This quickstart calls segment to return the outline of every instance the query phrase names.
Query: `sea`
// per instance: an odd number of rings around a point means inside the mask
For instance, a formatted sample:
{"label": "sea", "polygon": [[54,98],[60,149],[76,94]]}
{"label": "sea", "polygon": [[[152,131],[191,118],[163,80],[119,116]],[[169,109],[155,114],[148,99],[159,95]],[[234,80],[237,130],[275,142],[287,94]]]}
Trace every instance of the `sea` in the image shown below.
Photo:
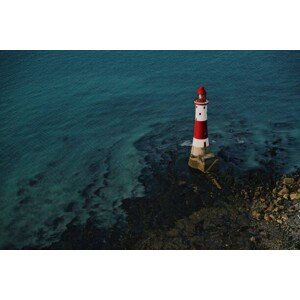
{"label": "sea", "polygon": [[[208,101],[208,129],[211,147],[213,152],[222,154],[224,149],[233,149],[237,167],[243,170],[257,168],[268,152],[279,161],[283,173],[290,173],[299,168],[300,102],[300,51],[0,51],[0,248],[19,249],[30,247],[46,247],[58,240],[68,224],[75,218],[84,224],[92,215],[104,227],[113,225],[124,213],[121,207],[122,199],[131,198],[135,201],[145,195],[145,188],[139,179],[147,164],[147,156],[151,150],[151,159],[162,160],[164,150],[177,148],[189,149],[193,137],[194,103],[197,88],[201,85],[206,88]],[[93,196],[89,195],[92,187]]]}

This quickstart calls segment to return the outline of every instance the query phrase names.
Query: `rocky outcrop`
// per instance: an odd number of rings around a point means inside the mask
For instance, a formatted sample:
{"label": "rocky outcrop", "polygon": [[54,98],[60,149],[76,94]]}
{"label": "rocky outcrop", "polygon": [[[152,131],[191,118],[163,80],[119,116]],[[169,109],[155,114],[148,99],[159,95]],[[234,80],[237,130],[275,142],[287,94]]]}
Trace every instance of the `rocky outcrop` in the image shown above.
{"label": "rocky outcrop", "polygon": [[[276,181],[268,180],[260,177],[258,172],[247,185],[244,181],[239,185],[233,184],[230,190],[226,189],[219,193],[215,193],[213,188],[207,192],[213,194],[210,202],[204,201],[199,208],[186,216],[176,219],[160,227],[144,227],[142,233],[129,248],[136,249],[296,249],[300,248],[300,215],[298,215],[300,204],[298,197],[300,179],[299,172],[289,177],[284,176]],[[181,181],[178,185],[182,188],[189,186],[190,192],[189,200],[197,196],[199,202],[202,196],[196,193],[201,186],[196,184],[191,188],[188,181]],[[172,207],[166,195],[161,195],[158,200]],[[151,212],[155,208],[151,207]]]}
{"label": "rocky outcrop", "polygon": [[266,222],[276,222],[281,224],[288,221],[289,217],[294,215],[298,208],[299,203],[296,202],[300,199],[300,193],[298,192],[300,185],[300,178],[296,175],[293,177],[284,177],[277,181],[274,188],[270,191],[266,191],[265,187],[261,186],[256,187],[254,195],[252,199],[251,211],[251,215],[254,219],[259,220],[263,220]]}

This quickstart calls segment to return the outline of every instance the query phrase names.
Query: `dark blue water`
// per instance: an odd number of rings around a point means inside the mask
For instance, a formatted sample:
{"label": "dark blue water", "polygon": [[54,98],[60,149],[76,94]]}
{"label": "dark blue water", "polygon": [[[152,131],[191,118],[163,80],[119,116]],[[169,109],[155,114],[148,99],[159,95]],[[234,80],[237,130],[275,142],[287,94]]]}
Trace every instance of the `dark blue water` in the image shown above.
{"label": "dark blue water", "polygon": [[[193,101],[197,87],[201,84],[207,88],[209,101],[209,132],[213,151],[217,152],[221,147],[243,145],[243,169],[256,167],[269,140],[280,139],[285,172],[293,171],[299,164],[299,145],[300,103],[299,66],[300,52],[284,51],[90,51],[67,51],[7,52],[1,51],[0,56],[0,106],[1,110],[0,129],[1,154],[0,169],[1,174],[0,199],[0,247],[22,247],[28,245],[47,245],[57,240],[67,224],[76,216],[81,222],[95,214],[103,225],[113,224],[118,216],[123,215],[119,205],[124,198],[143,195],[144,190],[138,178],[145,163],[145,151],[139,151],[134,144],[159,128],[166,147],[175,145],[186,147],[192,139],[194,112]],[[92,184],[96,193],[92,200],[87,197],[85,191]]]}

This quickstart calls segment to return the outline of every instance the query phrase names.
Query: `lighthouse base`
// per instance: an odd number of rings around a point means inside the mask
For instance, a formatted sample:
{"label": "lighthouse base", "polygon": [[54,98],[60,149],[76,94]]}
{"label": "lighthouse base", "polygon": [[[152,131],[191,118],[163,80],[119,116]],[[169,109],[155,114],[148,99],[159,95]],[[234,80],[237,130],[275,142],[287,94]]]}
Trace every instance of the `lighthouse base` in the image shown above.
{"label": "lighthouse base", "polygon": [[207,152],[203,155],[199,156],[195,156],[191,154],[189,160],[188,165],[192,168],[197,169],[205,173],[206,173],[213,170],[217,165],[218,160],[213,153],[209,152],[207,154]]}

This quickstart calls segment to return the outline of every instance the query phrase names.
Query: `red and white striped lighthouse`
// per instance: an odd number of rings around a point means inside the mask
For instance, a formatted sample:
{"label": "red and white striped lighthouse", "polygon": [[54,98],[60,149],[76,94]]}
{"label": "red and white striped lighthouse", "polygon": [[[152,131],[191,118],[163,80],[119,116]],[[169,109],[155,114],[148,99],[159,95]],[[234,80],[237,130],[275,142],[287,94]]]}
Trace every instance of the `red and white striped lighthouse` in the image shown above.
{"label": "red and white striped lighthouse", "polygon": [[194,102],[195,106],[195,115],[194,132],[192,148],[192,155],[197,156],[203,154],[205,150],[203,150],[209,146],[208,132],[207,127],[207,108],[208,102],[206,98],[206,92],[204,88],[205,87],[200,87],[197,92],[198,97],[196,98]]}
{"label": "red and white striped lighthouse", "polygon": [[214,155],[209,150],[209,144],[207,124],[207,110],[208,102],[206,96],[206,92],[204,87],[200,87],[197,91],[197,97],[194,101],[195,107],[195,114],[194,133],[192,146],[190,159],[189,161],[189,165],[194,168],[199,169],[204,172],[208,172],[211,168],[217,161]]}

